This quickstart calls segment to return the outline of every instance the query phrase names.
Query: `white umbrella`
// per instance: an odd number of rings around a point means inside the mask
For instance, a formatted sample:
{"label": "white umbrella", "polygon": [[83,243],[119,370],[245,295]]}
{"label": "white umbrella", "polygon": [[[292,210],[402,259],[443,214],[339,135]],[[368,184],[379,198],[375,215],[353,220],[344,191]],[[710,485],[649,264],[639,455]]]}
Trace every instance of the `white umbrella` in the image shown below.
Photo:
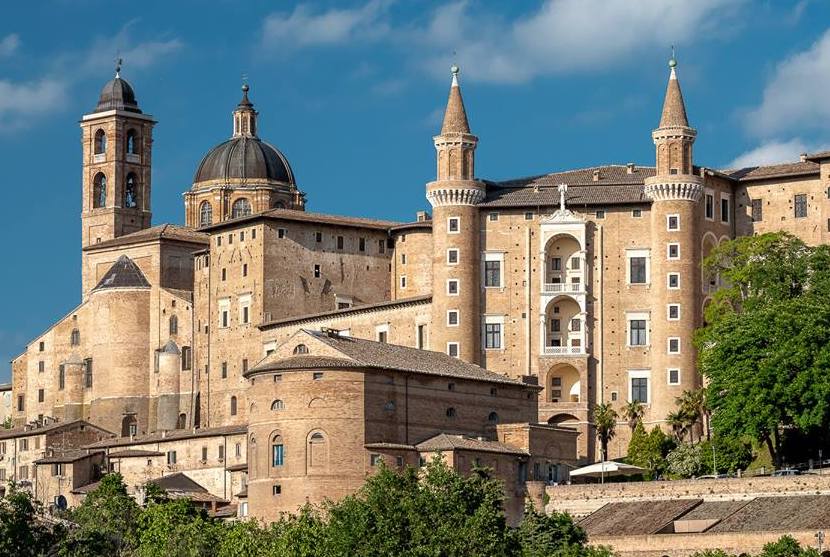
{"label": "white umbrella", "polygon": [[625,476],[638,475],[647,471],[644,468],[616,461],[605,461],[596,463],[580,468],[571,471],[569,475],[572,477],[599,477],[604,479],[605,476]]}

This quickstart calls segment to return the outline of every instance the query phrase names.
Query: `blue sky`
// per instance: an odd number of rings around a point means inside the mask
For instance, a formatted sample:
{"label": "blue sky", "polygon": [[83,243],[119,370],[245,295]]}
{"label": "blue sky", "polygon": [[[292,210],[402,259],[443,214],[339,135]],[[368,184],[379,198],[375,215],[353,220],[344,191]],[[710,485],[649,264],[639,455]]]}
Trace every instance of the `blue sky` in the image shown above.
{"label": "blue sky", "polygon": [[476,173],[495,180],[605,163],[654,163],[650,132],[657,122],[666,81],[669,45],[677,44],[680,77],[691,122],[697,128],[696,163],[715,167],[787,160],[830,145],[830,3],[825,0],[559,0],[514,2],[398,0],[359,0],[355,2],[177,1],[54,0],[4,5],[0,26],[0,193],[5,267],[0,275],[0,291],[5,293],[0,335],[0,381],[9,379],[8,361],[23,350],[27,342],[76,305],[80,294],[80,149],[78,119],[95,105],[100,88],[112,75],[117,52],[125,59],[122,75],[134,85],[141,108],[158,119],[154,140],[153,223],[184,221],[182,198],[203,153],[231,134],[230,112],[239,98],[240,75],[247,74],[260,119],[260,134],[286,154],[313,211],[408,220],[425,207],[424,184],[434,176],[432,136],[438,130],[449,83],[449,67],[454,60],[462,67],[462,86],[472,129],[480,138]]}

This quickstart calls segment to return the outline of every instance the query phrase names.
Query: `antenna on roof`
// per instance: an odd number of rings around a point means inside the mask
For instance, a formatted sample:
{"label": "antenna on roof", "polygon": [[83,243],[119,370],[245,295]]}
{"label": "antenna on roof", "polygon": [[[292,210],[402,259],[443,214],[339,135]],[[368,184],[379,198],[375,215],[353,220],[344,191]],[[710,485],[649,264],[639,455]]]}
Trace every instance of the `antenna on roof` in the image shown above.
{"label": "antenna on roof", "polygon": [[117,53],[115,61],[116,65],[115,72],[115,77],[116,79],[120,79],[120,72],[123,61],[122,57],[120,55],[120,50],[117,50]]}

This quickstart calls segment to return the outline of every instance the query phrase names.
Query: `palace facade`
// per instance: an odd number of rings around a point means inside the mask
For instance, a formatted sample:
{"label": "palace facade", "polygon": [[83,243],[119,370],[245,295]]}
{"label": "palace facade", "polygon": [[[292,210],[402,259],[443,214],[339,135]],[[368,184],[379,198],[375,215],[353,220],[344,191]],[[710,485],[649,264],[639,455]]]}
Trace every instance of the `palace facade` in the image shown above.
{"label": "palace facade", "polygon": [[[91,425],[105,438],[71,448],[104,456],[83,459],[107,469],[129,470],[135,484],[172,473],[214,469],[189,475],[219,499],[266,519],[298,505],[353,492],[381,460],[393,466],[415,465],[440,452],[462,471],[483,463],[496,469],[516,501],[529,491],[528,482],[562,482],[569,466],[600,459],[592,421],[593,405],[607,401],[619,410],[631,400],[644,404],[646,425],[663,424],[681,393],[701,386],[692,339],[718,278],[704,275],[700,263],[717,244],[738,236],[786,229],[814,245],[830,237],[830,152],[805,155],[793,163],[740,169],[713,169],[694,163],[695,130],[690,123],[672,59],[663,108],[651,138],[655,146],[655,165],[609,164],[505,181],[490,181],[475,175],[477,136],[473,134],[454,66],[444,122],[435,138],[436,178],[425,186],[431,212],[418,210],[410,223],[311,213],[286,156],[262,139],[247,85],[232,115],[232,136],[205,154],[184,197],[185,225],[151,224],[152,134],[156,121],[139,107],[134,90],[118,73],[103,89],[96,107],[82,118],[82,291],[79,305],[29,344],[12,363],[12,439],[58,423]],[[627,428],[620,428],[608,458],[625,454]],[[17,465],[6,458],[7,478],[21,474]],[[76,495],[89,483],[70,487]]]}

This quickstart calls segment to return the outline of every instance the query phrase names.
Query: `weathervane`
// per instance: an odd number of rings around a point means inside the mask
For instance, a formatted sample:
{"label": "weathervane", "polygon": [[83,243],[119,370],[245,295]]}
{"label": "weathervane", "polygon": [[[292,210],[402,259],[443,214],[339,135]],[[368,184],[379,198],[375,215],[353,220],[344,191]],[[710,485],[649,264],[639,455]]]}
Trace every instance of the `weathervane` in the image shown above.
{"label": "weathervane", "polygon": [[123,61],[122,57],[120,55],[120,50],[118,50],[117,53],[116,60],[115,58],[116,66],[115,77],[120,79],[120,72]]}

